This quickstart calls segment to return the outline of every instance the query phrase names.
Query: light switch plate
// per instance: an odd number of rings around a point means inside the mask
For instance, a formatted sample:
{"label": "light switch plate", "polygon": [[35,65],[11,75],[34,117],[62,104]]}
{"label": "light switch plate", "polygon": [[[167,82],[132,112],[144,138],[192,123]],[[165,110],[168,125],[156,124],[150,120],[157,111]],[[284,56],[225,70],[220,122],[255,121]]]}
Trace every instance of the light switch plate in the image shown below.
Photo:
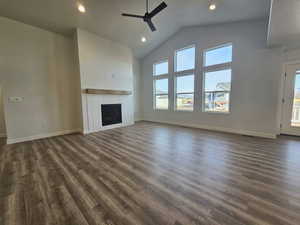
{"label": "light switch plate", "polygon": [[22,97],[9,97],[8,101],[9,99],[9,102],[18,103],[23,101],[25,99]]}

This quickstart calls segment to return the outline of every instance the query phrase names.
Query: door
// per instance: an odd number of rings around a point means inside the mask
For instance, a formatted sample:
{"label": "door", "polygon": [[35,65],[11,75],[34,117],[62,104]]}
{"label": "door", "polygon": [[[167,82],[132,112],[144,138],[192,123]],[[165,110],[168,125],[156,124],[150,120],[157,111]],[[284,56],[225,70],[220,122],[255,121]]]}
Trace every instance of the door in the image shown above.
{"label": "door", "polygon": [[286,71],[284,89],[283,107],[282,112],[283,112],[282,116],[281,133],[285,134],[294,135],[300,136],[300,64],[288,64],[285,69]]}

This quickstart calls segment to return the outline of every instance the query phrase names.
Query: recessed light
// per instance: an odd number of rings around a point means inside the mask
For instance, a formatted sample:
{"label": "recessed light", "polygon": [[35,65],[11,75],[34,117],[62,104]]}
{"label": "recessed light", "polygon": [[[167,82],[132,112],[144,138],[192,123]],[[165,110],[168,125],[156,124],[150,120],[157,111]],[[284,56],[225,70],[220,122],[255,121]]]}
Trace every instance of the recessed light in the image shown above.
{"label": "recessed light", "polygon": [[142,42],[146,42],[148,40],[144,37],[142,37],[141,40]]}
{"label": "recessed light", "polygon": [[81,13],[85,13],[86,11],[85,6],[82,4],[78,4],[78,9]]}
{"label": "recessed light", "polygon": [[209,10],[213,11],[214,10],[216,9],[216,4],[212,3],[209,5]]}

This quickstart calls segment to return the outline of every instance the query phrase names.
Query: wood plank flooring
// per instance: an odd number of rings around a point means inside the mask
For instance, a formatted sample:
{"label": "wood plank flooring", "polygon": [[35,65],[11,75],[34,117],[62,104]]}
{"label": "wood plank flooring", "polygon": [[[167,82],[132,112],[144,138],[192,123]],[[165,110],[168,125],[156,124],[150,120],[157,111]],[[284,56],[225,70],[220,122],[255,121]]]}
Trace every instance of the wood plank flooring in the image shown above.
{"label": "wood plank flooring", "polygon": [[0,225],[6,225],[300,225],[300,138],[284,137],[274,140],[241,136],[145,122],[141,122],[133,126],[105,131],[85,136],[77,135],[64,136],[0,147]]}

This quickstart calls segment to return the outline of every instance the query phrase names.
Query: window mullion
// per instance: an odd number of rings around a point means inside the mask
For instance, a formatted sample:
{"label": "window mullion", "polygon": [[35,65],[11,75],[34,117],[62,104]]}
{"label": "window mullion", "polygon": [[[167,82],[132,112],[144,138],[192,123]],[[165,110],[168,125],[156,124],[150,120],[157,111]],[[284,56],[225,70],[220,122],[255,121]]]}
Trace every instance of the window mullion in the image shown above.
{"label": "window mullion", "polygon": [[203,67],[203,71],[206,72],[210,72],[217,71],[221,70],[230,69],[232,65],[231,61],[230,63],[220,64],[215,65],[211,66]]}

